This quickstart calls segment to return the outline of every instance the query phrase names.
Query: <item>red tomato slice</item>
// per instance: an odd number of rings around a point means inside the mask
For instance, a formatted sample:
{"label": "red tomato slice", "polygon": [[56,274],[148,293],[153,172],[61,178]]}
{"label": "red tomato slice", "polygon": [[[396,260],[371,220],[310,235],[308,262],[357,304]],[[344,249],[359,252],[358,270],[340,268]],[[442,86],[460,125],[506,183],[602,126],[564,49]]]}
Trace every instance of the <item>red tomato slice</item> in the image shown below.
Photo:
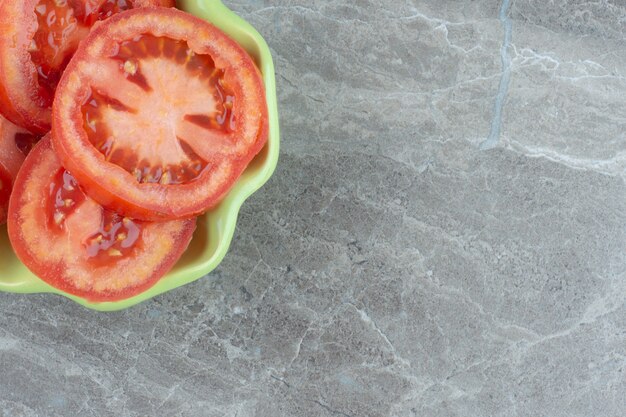
{"label": "red tomato slice", "polygon": [[134,7],[155,6],[174,6],[174,0],[30,0],[10,1],[0,1],[0,85],[0,110],[9,120],[34,132],[45,133],[50,130],[50,109],[56,86],[64,69],[79,43],[88,33],[91,26],[96,22],[107,18],[114,14]]}
{"label": "red tomato slice", "polygon": [[146,8],[123,12],[98,25],[82,43],[59,83],[53,109],[53,144],[62,162],[76,177],[90,196],[103,205],[130,216],[147,220],[184,218],[196,215],[217,204],[266,142],[268,133],[268,117],[262,78],[250,56],[231,39],[207,22],[176,9]]}
{"label": "red tomato slice", "polygon": [[9,206],[8,224],[9,238],[18,257],[32,272],[51,285],[66,292],[93,301],[113,301],[130,297],[143,291],[155,284],[177,261],[190,242],[195,226],[195,219],[160,222],[143,222],[124,217],[102,207],[83,193],[79,185],[69,172],[62,167],[47,135],[30,153],[16,179]]}
{"label": "red tomato slice", "polygon": [[12,188],[13,181],[17,174],[26,156],[39,137],[13,124],[0,115],[0,224],[5,223],[8,204]]}

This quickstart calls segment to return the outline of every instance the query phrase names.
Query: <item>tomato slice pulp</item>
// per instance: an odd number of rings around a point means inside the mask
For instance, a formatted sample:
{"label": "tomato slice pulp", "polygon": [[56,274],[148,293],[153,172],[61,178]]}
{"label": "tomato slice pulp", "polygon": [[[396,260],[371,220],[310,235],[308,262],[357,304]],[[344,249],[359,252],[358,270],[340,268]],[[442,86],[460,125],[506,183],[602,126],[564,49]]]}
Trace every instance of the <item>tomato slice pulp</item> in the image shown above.
{"label": "tomato slice pulp", "polygon": [[22,1],[0,1],[0,8],[0,92],[0,112],[16,124],[43,134],[50,130],[50,109],[54,96],[54,92],[63,71],[82,39],[87,36],[91,27],[97,22],[108,18],[117,13],[137,7],[154,6],[174,7],[174,0],[26,0]]}
{"label": "tomato slice pulp", "polygon": [[199,214],[216,205],[267,141],[268,117],[264,88],[260,73],[250,56],[236,43],[208,22],[174,9],[132,9],[112,17],[96,27],[82,43],[60,81],[53,107],[53,139],[55,148],[62,162],[76,177],[90,196],[100,203],[126,215],[147,220],[185,218]]}
{"label": "tomato slice pulp", "polygon": [[0,117],[0,225],[6,221],[6,215],[13,182],[26,156],[39,137],[15,125],[1,116]]}
{"label": "tomato slice pulp", "polygon": [[195,219],[160,222],[148,222],[131,219],[104,208],[85,195],[77,181],[60,163],[47,135],[30,153],[16,179],[9,206],[8,224],[9,238],[18,257],[33,273],[54,287],[92,301],[113,301],[127,298],[142,292],[156,283],[177,261],[190,242],[195,226]]}

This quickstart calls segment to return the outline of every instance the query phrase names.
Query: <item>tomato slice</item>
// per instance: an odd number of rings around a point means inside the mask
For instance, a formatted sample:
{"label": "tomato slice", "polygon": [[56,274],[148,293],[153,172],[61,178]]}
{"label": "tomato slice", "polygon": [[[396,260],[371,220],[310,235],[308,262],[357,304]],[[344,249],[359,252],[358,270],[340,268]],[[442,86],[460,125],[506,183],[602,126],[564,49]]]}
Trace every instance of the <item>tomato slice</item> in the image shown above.
{"label": "tomato slice", "polygon": [[50,109],[56,86],[64,69],[80,42],[89,32],[91,26],[96,22],[133,7],[156,6],[174,6],[174,0],[23,0],[21,1],[0,1],[0,92],[0,112],[13,122],[34,132],[45,133],[50,130]]}
{"label": "tomato slice", "polygon": [[98,25],[82,43],[59,83],[53,109],[53,139],[55,148],[62,162],[76,177],[90,196],[102,204],[126,215],[147,220],[181,218],[197,215],[216,205],[267,141],[268,117],[264,89],[260,73],[251,58],[238,44],[207,22],[176,9],[146,8],[123,12]]}
{"label": "tomato slice", "polygon": [[9,238],[18,257],[32,272],[51,285],[66,292],[94,301],[113,301],[130,297],[143,291],[155,284],[177,261],[190,242],[195,226],[195,219],[160,222],[143,222],[124,217],[101,206],[85,195],[73,176],[62,166],[51,146],[51,142],[47,135],[30,153],[16,179],[9,206],[8,224]]}
{"label": "tomato slice", "polygon": [[26,156],[39,137],[17,126],[0,116],[0,225],[6,221],[6,215],[13,182]]}

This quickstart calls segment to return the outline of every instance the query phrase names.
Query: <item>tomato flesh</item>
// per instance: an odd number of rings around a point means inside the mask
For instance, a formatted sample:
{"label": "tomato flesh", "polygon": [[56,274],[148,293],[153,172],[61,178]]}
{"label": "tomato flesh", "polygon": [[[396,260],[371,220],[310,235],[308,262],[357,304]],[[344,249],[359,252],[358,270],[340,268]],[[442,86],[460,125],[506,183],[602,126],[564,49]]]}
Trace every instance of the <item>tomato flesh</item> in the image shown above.
{"label": "tomato flesh", "polygon": [[[101,215],[99,228],[85,238],[84,245],[88,261],[98,265],[106,264],[111,258],[124,257],[134,250],[140,250],[142,246],[141,234],[142,230],[142,222],[127,218],[109,210],[103,209]],[[53,179],[50,185],[50,197],[47,201],[48,226],[51,233],[65,233],[65,220],[73,214],[76,209],[80,208],[86,197],[75,178],[65,169],[61,168]]]}
{"label": "tomato flesh", "polygon": [[[0,23],[5,33],[0,32],[0,85],[0,110],[4,115],[15,123],[42,134],[49,131],[50,119],[50,107],[54,98],[55,89],[65,68],[76,50],[81,40],[86,37],[93,25],[114,15],[136,7],[159,6],[174,7],[174,0],[27,0],[16,2],[0,2]],[[19,68],[17,74],[14,68]]]}
{"label": "tomato flesh", "polygon": [[68,1],[73,8],[76,18],[83,24],[90,27],[98,21],[108,18],[115,14],[129,9],[133,7],[133,2],[126,0],[90,0],[84,1],[70,0]]}
{"label": "tomato flesh", "polygon": [[29,46],[28,50],[37,71],[39,87],[39,96],[40,100],[38,104],[42,107],[51,107],[55,89],[62,73],[77,47],[80,39],[87,35],[89,29],[80,24],[75,15],[74,10],[66,1],[42,0],[35,7],[34,11],[37,18],[37,29]]}
{"label": "tomato flesh", "polygon": [[106,19],[117,13],[130,9],[133,5],[127,0],[89,0],[85,1],[59,0],[40,0],[35,7],[35,14],[37,18],[37,30],[29,47],[31,58],[37,70],[38,75],[40,104],[43,108],[51,106],[55,90],[61,75],[78,46],[79,42],[88,34],[89,28],[98,21]]}
{"label": "tomato flesh", "polygon": [[195,226],[195,219],[160,222],[143,222],[124,217],[98,204],[86,195],[76,180],[61,164],[52,148],[49,137],[45,137],[32,151],[27,158],[14,183],[14,188],[9,205],[8,223],[9,237],[17,256],[34,273],[49,284],[66,292],[94,301],[112,301],[130,297],[143,291],[156,283],[177,261],[190,242]]}
{"label": "tomato flesh", "polygon": [[252,59],[241,47],[209,23],[174,9],[133,9],[117,15],[97,26],[81,44],[59,83],[54,105],[53,128],[55,148],[64,165],[73,173],[92,198],[126,215],[145,220],[184,218],[199,214],[216,205],[236,181],[248,164],[266,143],[268,132],[267,107],[262,79]]}

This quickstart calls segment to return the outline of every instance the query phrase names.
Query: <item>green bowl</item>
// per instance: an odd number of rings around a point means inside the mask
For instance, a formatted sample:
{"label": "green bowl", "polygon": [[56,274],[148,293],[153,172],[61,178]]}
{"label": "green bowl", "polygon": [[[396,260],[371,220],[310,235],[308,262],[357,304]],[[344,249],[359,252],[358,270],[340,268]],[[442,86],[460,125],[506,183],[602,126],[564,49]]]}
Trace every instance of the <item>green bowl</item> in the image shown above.
{"label": "green bowl", "polygon": [[245,200],[262,186],[271,176],[277,164],[279,152],[279,129],[274,68],[271,53],[265,41],[251,25],[236,15],[218,0],[177,0],[178,7],[210,22],[219,28],[244,47],[253,58],[261,70],[266,90],[266,97],[269,110],[270,131],[267,145],[248,167],[234,187],[219,205],[199,218],[197,229],[188,249],[174,268],[153,287],[134,297],[114,302],[93,303],[50,286],[31,273],[15,256],[7,237],[6,226],[0,226],[0,291],[19,293],[51,293],[63,295],[86,307],[101,311],[113,311],[127,308],[160,294],[196,280],[214,270],[224,257],[227,252],[235,230],[238,213]]}

